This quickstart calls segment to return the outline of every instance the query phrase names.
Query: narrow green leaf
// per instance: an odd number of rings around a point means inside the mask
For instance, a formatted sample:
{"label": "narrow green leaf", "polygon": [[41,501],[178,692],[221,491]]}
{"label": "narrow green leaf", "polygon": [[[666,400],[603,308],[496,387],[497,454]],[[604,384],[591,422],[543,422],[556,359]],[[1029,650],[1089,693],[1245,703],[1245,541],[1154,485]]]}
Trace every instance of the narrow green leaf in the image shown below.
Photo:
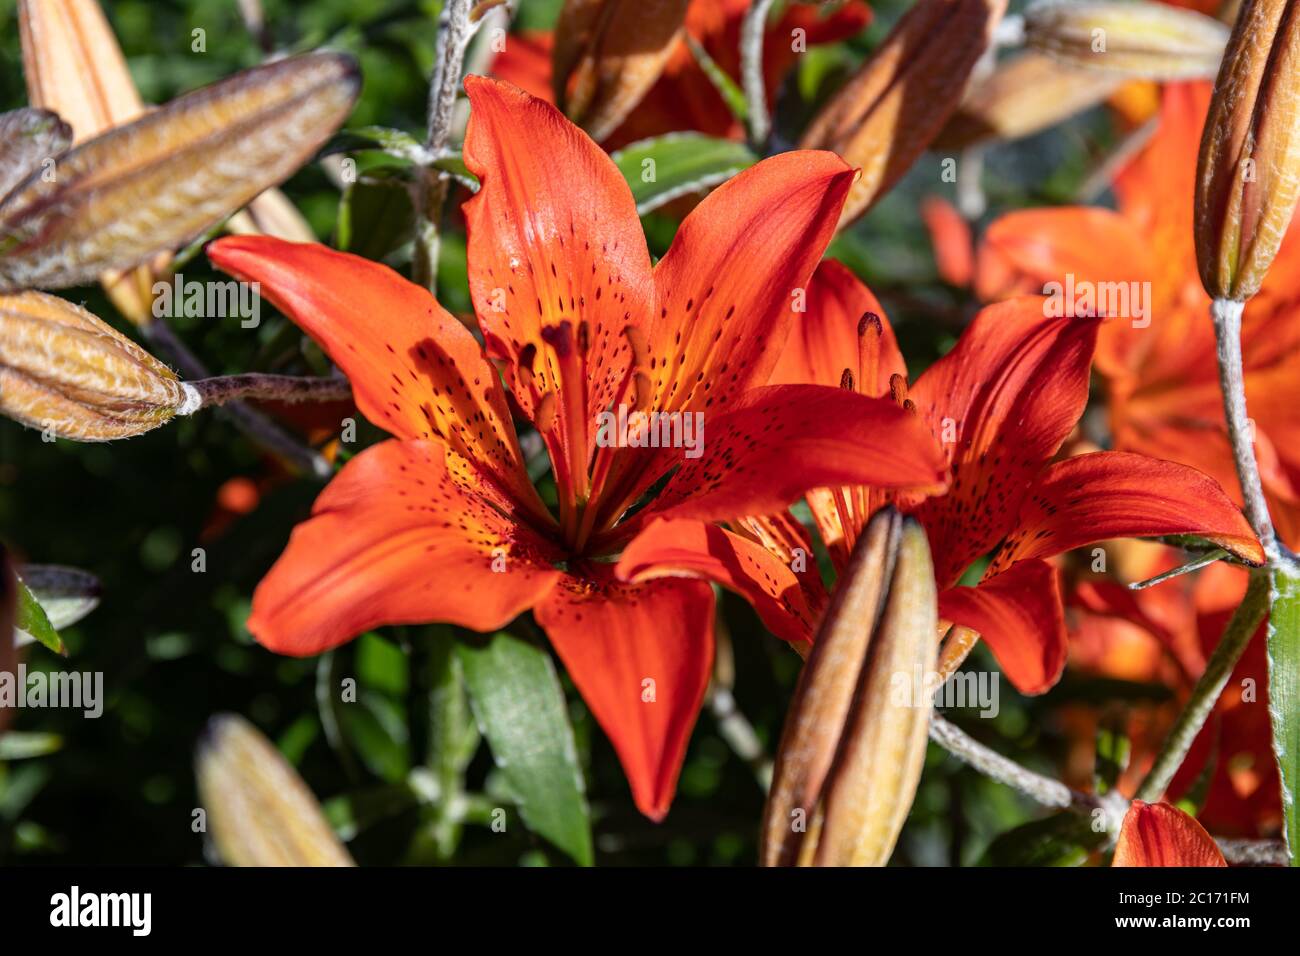
{"label": "narrow green leaf", "polygon": [[689,132],[671,133],[630,144],[611,156],[631,187],[639,214],[644,215],[679,197],[718,185],[757,161],[756,155],[743,144]]}
{"label": "narrow green leaf", "polygon": [[79,569],[56,565],[25,565],[22,570],[23,581],[44,610],[52,627],[57,630],[73,625],[91,613],[99,604],[101,588],[99,580],[93,575]]}
{"label": "narrow green leaf", "polygon": [[722,97],[735,118],[743,124],[748,120],[748,108],[744,91],[713,59],[699,42],[688,33],[684,35],[692,55]]}
{"label": "narrow green leaf", "polygon": [[409,133],[398,129],[375,126],[370,126],[340,131],[334,135],[321,150],[322,156],[377,148],[407,162],[419,164],[425,156],[426,151],[422,143]]}
{"label": "narrow green leaf", "polygon": [[1066,810],[1048,817],[1019,826],[998,836],[989,847],[981,863],[986,866],[1005,867],[1079,866],[1085,861],[1091,852],[1101,846],[1108,836],[1104,831],[1096,832],[1088,818]]}
{"label": "narrow green leaf", "polygon": [[372,774],[390,783],[396,783],[405,778],[410,769],[410,745],[405,715],[393,701],[379,694],[363,689],[355,703],[344,703],[341,712],[341,726],[351,747]]}
{"label": "narrow green leaf", "polygon": [[66,647],[41,605],[23,581],[20,578],[17,582],[18,599],[15,620],[15,639],[19,644],[33,640],[58,654],[66,656]]}
{"label": "narrow green leaf", "polygon": [[457,650],[476,719],[491,748],[496,763],[518,799],[519,810],[527,826],[566,852],[581,865],[591,865],[593,855],[589,813],[584,784],[561,686],[549,655],[537,646],[506,633],[498,633],[485,641],[459,644]]}
{"label": "narrow green leaf", "polygon": [[1126,711],[1118,708],[1106,714],[1100,722],[1097,733],[1094,775],[1094,790],[1099,794],[1107,793],[1115,787],[1119,778],[1128,765],[1130,757],[1130,740],[1126,731]]}
{"label": "narrow green leaf", "polygon": [[382,260],[413,237],[415,215],[407,185],[395,179],[366,177],[348,185],[341,196],[337,230],[337,241],[340,249],[374,260]]}
{"label": "narrow green leaf", "polygon": [[58,735],[47,733],[10,731],[0,736],[0,761],[27,759],[47,755],[58,751],[62,746],[62,739]]}
{"label": "narrow green leaf", "polygon": [[1285,832],[1292,866],[1300,865],[1300,733],[1300,569],[1285,567],[1274,570],[1272,603],[1269,618],[1267,640],[1269,683],[1269,707],[1272,725],[1274,750],[1281,774]]}

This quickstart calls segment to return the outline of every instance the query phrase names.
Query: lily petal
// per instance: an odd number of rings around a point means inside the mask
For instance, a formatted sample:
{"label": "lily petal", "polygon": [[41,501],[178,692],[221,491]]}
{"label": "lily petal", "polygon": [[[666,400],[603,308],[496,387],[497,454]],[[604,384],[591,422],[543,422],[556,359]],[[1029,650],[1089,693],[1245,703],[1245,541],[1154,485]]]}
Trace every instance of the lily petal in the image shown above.
{"label": "lily petal", "polygon": [[986,230],[983,242],[1018,270],[1042,282],[1056,281],[1064,284],[1067,275],[1073,275],[1076,284],[1148,280],[1154,269],[1152,252],[1130,220],[1107,208],[1078,206],[1015,211],[1000,217]]}
{"label": "lily petal", "polygon": [[1226,867],[1227,863],[1215,842],[1194,818],[1173,806],[1165,803],[1150,804],[1134,800],[1125,816],[1117,842],[1112,865],[1118,867]]}
{"label": "lily petal", "polygon": [[505,83],[471,75],[464,83],[472,105],[463,158],[483,186],[463,207],[467,223],[470,288],[489,356],[506,360],[506,378],[520,406],[546,439],[562,494],[585,499],[588,463],[598,414],[619,400],[626,388],[633,352],[626,330],[647,325],[653,297],[650,258],[630,189],[610,158],[553,106]]}
{"label": "lily petal", "polygon": [[791,303],[803,295],[830,239],[855,172],[831,152],[799,150],[770,157],[733,178],[706,197],[682,223],[669,250],[655,268],[654,281],[658,308],[649,338],[649,372],[653,388],[651,407],[660,410],[721,409],[747,389],[767,382],[793,322]]}
{"label": "lily petal", "polygon": [[[654,269],[656,312],[636,372],[636,410],[667,412],[720,412],[748,389],[767,382],[794,320],[790,305],[805,296],[812,275],[830,239],[854,173],[842,160],[830,152],[794,151],[768,158],[729,180],[704,199],[683,221],[670,248]],[[663,475],[662,461],[642,448],[602,449],[593,472],[593,482],[601,489],[598,524],[605,527]]]}
{"label": "lily petal", "polygon": [[581,695],[612,742],[627,775],[637,807],[654,821],[664,818],[673,798],[691,730],[695,723],[712,668],[714,596],[706,581],[662,580],[639,585],[617,583],[608,564],[588,564],[576,575],[567,576],[535,609],[536,618],[549,637]]}
{"label": "lily petal", "polygon": [[890,379],[895,374],[906,375],[906,368],[891,326],[879,302],[871,291],[844,265],[834,260],[825,260],[817,268],[807,289],[805,309],[795,312],[793,325],[768,384],[796,384],[807,383],[835,386],[842,384],[845,368],[852,373],[857,391],[870,396],[882,396],[889,392]]}
{"label": "lily petal", "polygon": [[[800,579],[789,566],[760,544],[712,524],[688,520],[659,520],[652,523],[625,548],[615,570],[620,580],[636,583],[667,577],[694,576],[714,582],[740,595],[753,607],[769,630],[782,639],[794,642],[810,642],[818,615],[810,609]],[[803,574],[818,575],[816,562],[813,558]]]}
{"label": "lily petal", "polygon": [[1018,561],[1004,571],[985,579],[976,587],[957,587],[941,592],[939,600],[941,617],[976,630],[988,644],[1008,678],[1024,694],[1040,694],[1051,688],[1060,677],[1067,658],[1067,634],[1064,624],[1057,571],[1042,560]]}
{"label": "lily petal", "polygon": [[285,551],[255,591],[248,627],[261,644],[276,652],[299,656],[320,653],[378,625],[446,621],[481,631],[497,629],[542,599],[564,575],[552,566],[558,556],[544,538],[506,518],[491,497],[468,486],[468,476],[452,474],[445,445],[437,441],[385,441],[351,459],[316,500],[311,518],[296,528]]}
{"label": "lily petal", "polygon": [[375,424],[401,439],[444,439],[457,454],[474,463],[539,518],[546,513],[529,482],[500,379],[470,332],[424,290],[383,265],[317,244],[297,244],[269,237],[243,236],[220,239],[207,247],[208,256],[217,267],[242,280],[260,283],[261,293],[311,336],[350,379],[359,410]]}
{"label": "lily petal", "polygon": [[[779,511],[813,488],[854,485],[933,492],[944,488],[946,477],[942,453],[920,420],[887,399],[870,398],[842,389],[816,385],[778,385],[754,389],[730,405],[727,411],[709,419],[701,457],[686,458],[655,501],[624,526],[629,530],[656,517],[720,520]],[[661,458],[668,463],[682,456],[682,449],[659,449]]]}
{"label": "lily petal", "polygon": [[1242,513],[1213,478],[1185,465],[1125,452],[1096,452],[1066,459],[1046,467],[1032,483],[1022,505],[1017,528],[1000,550],[990,570],[1004,567],[1019,559],[1049,557],[1100,541],[1117,538],[1195,535],[1209,540],[1242,559],[1257,564],[1264,560],[1263,550]]}
{"label": "lily petal", "polygon": [[988,551],[1011,531],[1029,481],[1055,452],[1079,420],[1087,401],[1090,365],[1100,320],[1085,318],[1047,318],[1044,298],[1022,297],[983,308],[951,351],[922,374],[908,394],[943,445],[952,467],[952,485],[947,495],[927,500],[916,512],[929,533],[940,587],[952,586],[975,558]]}

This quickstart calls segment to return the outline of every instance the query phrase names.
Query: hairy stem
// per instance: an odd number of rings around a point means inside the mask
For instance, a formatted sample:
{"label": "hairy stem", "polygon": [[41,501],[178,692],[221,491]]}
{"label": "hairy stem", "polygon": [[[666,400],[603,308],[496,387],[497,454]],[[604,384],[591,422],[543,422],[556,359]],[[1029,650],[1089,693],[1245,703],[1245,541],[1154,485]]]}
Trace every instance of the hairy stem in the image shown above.
{"label": "hairy stem", "polygon": [[294,403],[301,402],[324,402],[345,400],[351,397],[351,385],[346,379],[304,377],[256,373],[248,373],[226,376],[205,378],[187,383],[198,392],[202,400],[201,408],[219,406],[242,399],[269,400]]}
{"label": "hairy stem", "polygon": [[[333,467],[316,451],[300,443],[265,416],[243,403],[235,401],[225,407],[222,412],[244,435],[260,447],[291,464],[300,472],[323,480],[333,473]],[[196,380],[211,379],[211,373],[200,359],[179,339],[164,320],[156,319],[143,327],[144,334],[182,373],[185,378]]]}
{"label": "hairy stem", "polygon": [[1266,840],[1217,838],[1216,841],[1226,861],[1231,864],[1246,865],[1267,865],[1286,866],[1289,861],[1289,856],[1285,843],[1280,840]]}
{"label": "hairy stem", "polygon": [[[435,64],[430,86],[428,106],[426,153],[435,158],[447,147],[454,126],[456,101],[466,49],[475,32],[471,17],[474,0],[447,0],[439,19]],[[413,265],[413,280],[435,293],[439,245],[439,224],[449,185],[449,175],[427,165],[418,177],[415,190],[415,205],[417,216]]]}
{"label": "hairy stem", "polygon": [[742,83],[745,94],[750,141],[757,149],[762,150],[771,134],[771,125],[767,105],[766,83],[763,67],[763,57],[767,18],[773,0],[754,0],[742,24],[740,44]]}
{"label": "hairy stem", "polygon": [[1276,558],[1276,541],[1269,515],[1253,447],[1253,426],[1247,414],[1241,344],[1241,328],[1244,303],[1216,298],[1210,307],[1216,335],[1218,368],[1226,420],[1236,468],[1242,492],[1245,513],[1270,560]]}
{"label": "hairy stem", "polygon": [[930,739],[962,761],[985,775],[1007,785],[1046,806],[1088,813],[1105,806],[1100,796],[1076,791],[1057,780],[1034,772],[984,746],[938,714],[933,712],[929,731]]}
{"label": "hairy stem", "polygon": [[1137,791],[1136,798],[1148,802],[1159,801],[1177,772],[1209,715],[1213,710],[1236,664],[1267,613],[1270,590],[1270,572],[1264,569],[1252,571],[1248,587],[1242,602],[1225,629],[1187,703],[1165,741],[1153,765]]}

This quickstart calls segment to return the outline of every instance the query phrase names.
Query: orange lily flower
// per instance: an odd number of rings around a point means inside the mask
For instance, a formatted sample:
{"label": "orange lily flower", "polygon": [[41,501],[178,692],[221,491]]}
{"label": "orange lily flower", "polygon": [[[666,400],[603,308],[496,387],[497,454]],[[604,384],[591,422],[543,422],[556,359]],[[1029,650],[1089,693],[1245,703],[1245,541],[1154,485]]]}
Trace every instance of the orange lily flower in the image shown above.
{"label": "orange lily flower", "polygon": [[[1246,589],[1246,572],[1221,562],[1193,574],[1136,593],[1111,580],[1086,578],[1075,583],[1066,602],[1070,610],[1070,664],[1079,671],[1132,681],[1163,684],[1176,690],[1177,697],[1168,704],[1134,710],[1127,724],[1133,753],[1120,787],[1135,790],[1180,711],[1179,703],[1192,688]],[[1209,773],[1198,817],[1216,832],[1236,836],[1274,835],[1281,823],[1281,794],[1269,715],[1265,625],[1261,624],[1230,676],[1211,718],[1198,736],[1167,794],[1178,799]],[[1165,547],[1149,546],[1124,561],[1124,572],[1138,578],[1152,577],[1176,567],[1181,555]],[[1080,757],[1073,781],[1082,786],[1092,775],[1094,712],[1077,724]]]}
{"label": "orange lily flower", "polygon": [[[626,120],[603,141],[609,149],[672,131],[693,130],[722,138],[743,139],[744,130],[683,39],[679,42],[665,65],[662,75]],[[791,3],[766,30],[763,64],[770,101],[799,54],[794,47],[797,36],[808,46],[838,42],[860,33],[872,20],[871,8],[860,0],[850,0],[828,14],[810,4]],[[753,0],[692,0],[686,13],[685,30],[729,77],[740,82],[739,40],[742,22]],[[492,74],[552,102],[551,63],[553,35],[546,31],[534,31],[511,37],[493,63]]]}
{"label": "orange lily flower", "polygon": [[1134,800],[1124,818],[1111,865],[1121,867],[1226,867],[1227,863],[1216,843],[1196,820],[1177,808],[1165,803],[1149,804]]}
{"label": "orange lily flower", "polygon": [[[979,253],[977,289],[988,299],[1072,277],[1076,287],[1121,284],[1132,292],[1150,291],[1145,316],[1120,317],[1104,326],[1098,346],[1097,370],[1105,380],[1113,447],[1183,462],[1213,476],[1237,501],[1241,501],[1219,395],[1213,329],[1208,317],[1209,301],[1198,279],[1191,226],[1194,176],[1200,139],[1210,95],[1209,83],[1167,85],[1157,134],[1115,181],[1119,211],[1090,207],[1059,208],[1014,212],[990,225]],[[1261,291],[1246,306],[1243,328],[1245,383],[1265,492],[1280,537],[1289,544],[1300,542],[1300,407],[1291,399],[1289,386],[1300,374],[1300,229],[1291,229]]]}
{"label": "orange lily flower", "polygon": [[[1020,297],[983,309],[949,352],[908,387],[904,367],[883,311],[870,291],[839,263],[825,262],[809,288],[808,302],[771,381],[836,384],[868,396],[888,395],[926,424],[943,446],[953,477],[947,493],[923,499],[860,483],[819,490],[806,499],[836,567],[841,569],[869,515],[889,498],[918,517],[928,532],[940,589],[940,617],[978,632],[988,643],[1009,679],[1024,693],[1042,693],[1056,682],[1066,662],[1067,642],[1057,571],[1046,559],[1111,538],[1191,534],[1204,536],[1247,560],[1259,563],[1264,555],[1242,514],[1212,479],[1185,466],[1136,454],[1101,452],[1051,461],[1084,410],[1099,318],[1047,318],[1042,297]],[[671,567],[716,577],[717,553],[685,554],[682,543],[689,533],[680,522],[662,522],[647,529],[624,553],[619,572],[633,580],[653,579]],[[749,521],[755,538],[783,556],[800,543],[791,538],[792,519],[785,517]],[[992,558],[976,587],[960,584],[973,563],[991,552]],[[785,568],[783,594],[801,586]],[[716,543],[697,529],[691,537],[703,546]],[[802,581],[805,591],[821,586]]]}
{"label": "orange lily flower", "polygon": [[[482,186],[466,204],[470,288],[485,348],[428,293],[381,265],[314,245],[251,237],[223,239],[208,247],[212,262],[241,279],[258,281],[271,301],[315,339],[351,380],[360,411],[394,437],[352,458],[333,480],[255,593],[249,631],[274,652],[315,654],[378,625],[440,621],[491,632],[531,608],[623,762],[639,809],[656,820],[666,813],[711,669],[714,592],[701,580],[619,581],[610,562],[645,519],[624,514],[712,521],[784,507],[812,487],[851,481],[923,491],[943,487],[946,463],[924,426],[887,402],[817,385],[764,386],[790,324],[790,295],[807,283],[832,233],[854,172],[830,152],[798,151],[767,159],[715,190],[682,224],[668,253],[653,268],[630,190],[609,157],[550,105],[498,80],[466,79],[471,111],[463,158]],[[708,418],[698,452],[603,442],[598,419],[617,408]],[[530,482],[510,409],[532,422],[549,450],[559,515],[550,512]],[[766,553],[744,556],[756,580],[780,563]]]}

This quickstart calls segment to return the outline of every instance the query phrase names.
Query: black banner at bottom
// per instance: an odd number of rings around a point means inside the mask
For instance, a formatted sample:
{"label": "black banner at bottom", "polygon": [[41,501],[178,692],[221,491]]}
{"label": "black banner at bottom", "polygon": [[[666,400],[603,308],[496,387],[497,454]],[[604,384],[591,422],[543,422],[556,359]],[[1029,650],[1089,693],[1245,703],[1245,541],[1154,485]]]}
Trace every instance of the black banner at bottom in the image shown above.
{"label": "black banner at bottom", "polygon": [[1036,938],[1042,941],[1198,935],[1224,941],[1262,930],[1276,934],[1295,924],[1299,882],[1294,872],[1280,869],[882,870],[555,870],[417,869],[316,870],[129,869],[89,868],[15,868],[0,870],[0,927],[8,947],[32,937],[120,940],[153,939],[210,943],[280,940],[310,944],[376,943],[392,932],[436,941],[461,932],[497,945],[514,936],[536,943],[543,932],[554,942],[623,927],[629,941],[646,932],[661,934],[674,927],[694,936],[797,934],[824,940],[828,931],[855,933],[859,939],[888,938],[912,926],[920,939],[976,932],[988,943]]}

